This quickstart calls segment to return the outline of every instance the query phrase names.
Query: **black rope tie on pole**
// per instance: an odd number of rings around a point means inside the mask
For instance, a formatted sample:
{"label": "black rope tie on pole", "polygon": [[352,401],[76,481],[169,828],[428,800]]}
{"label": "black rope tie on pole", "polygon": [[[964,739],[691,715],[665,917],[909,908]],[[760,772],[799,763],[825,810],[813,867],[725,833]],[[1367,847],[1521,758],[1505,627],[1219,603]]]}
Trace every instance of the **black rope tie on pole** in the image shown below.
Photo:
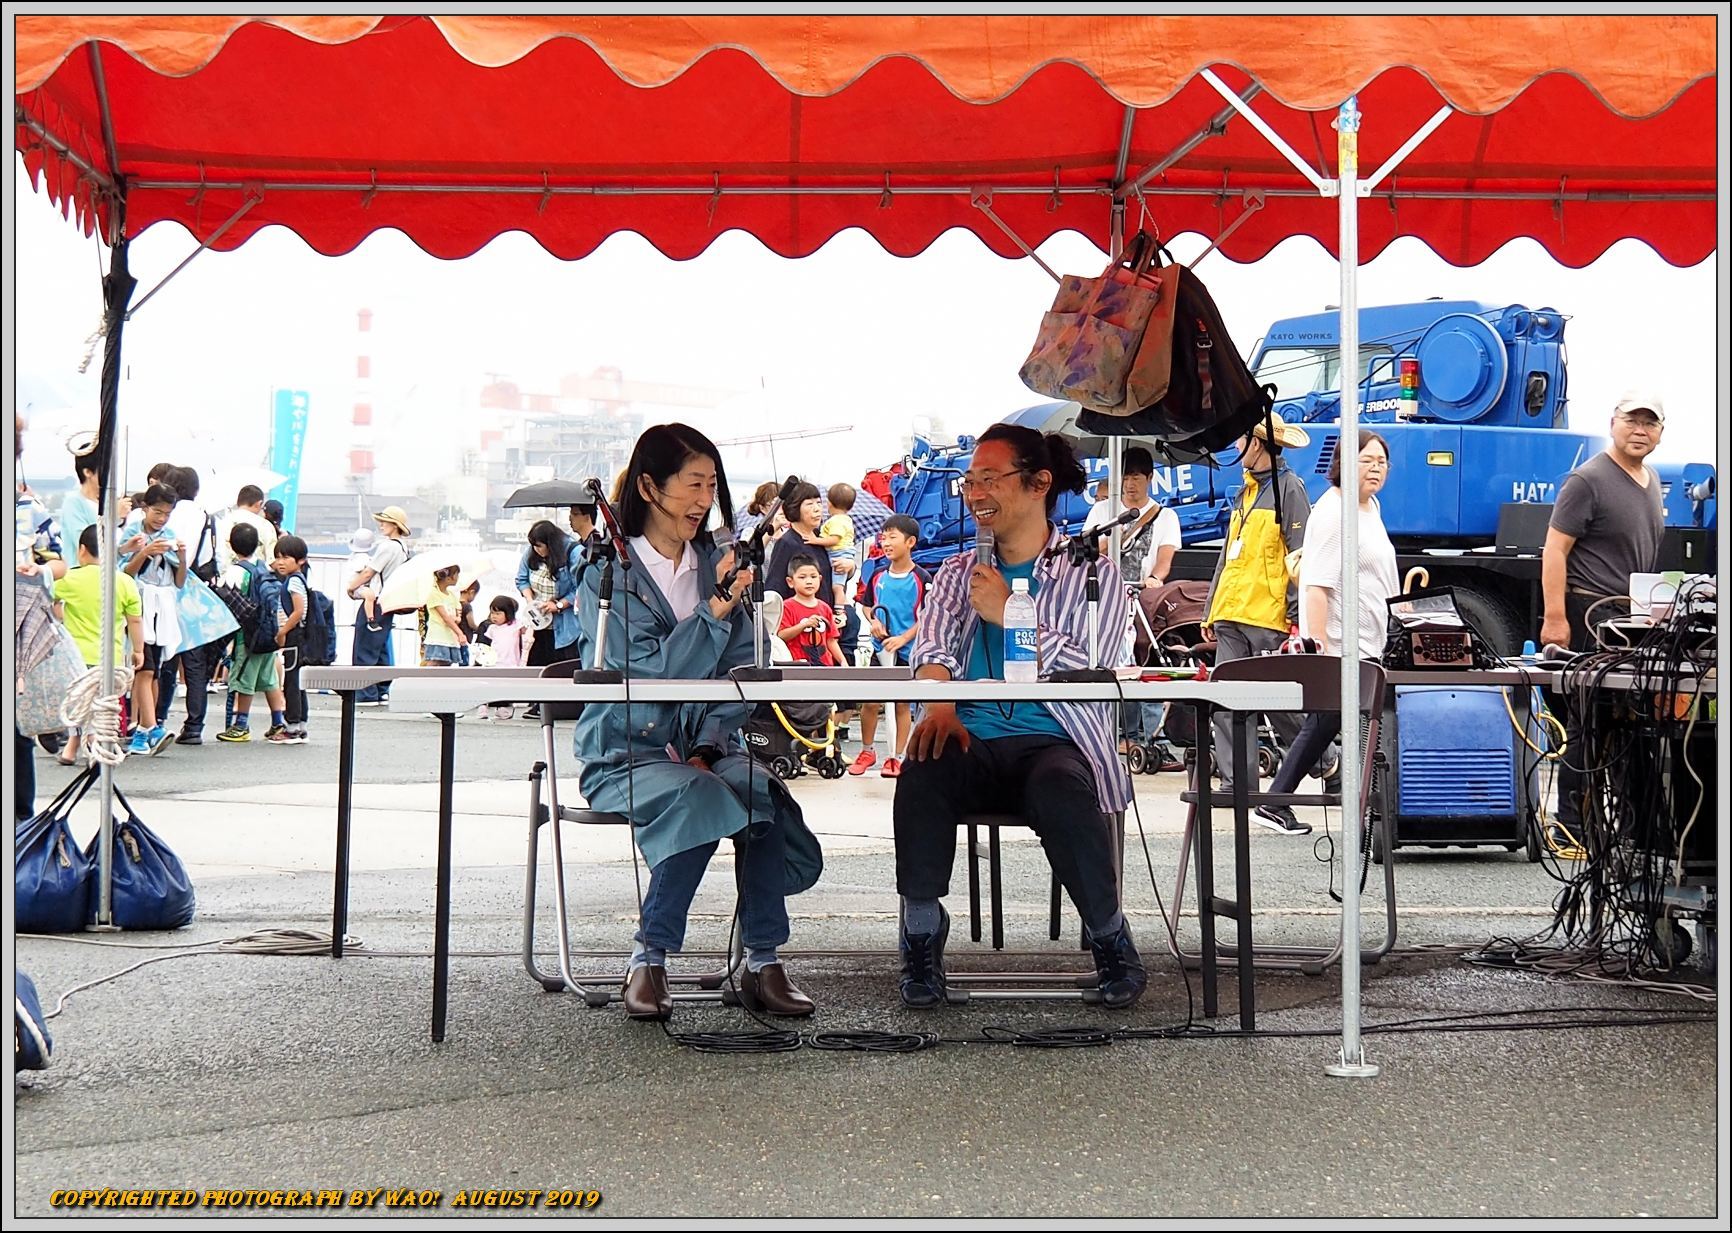
{"label": "black rope tie on pole", "polygon": [[138,282],[130,273],[128,259],[129,242],[125,236],[124,203],[119,201],[114,208],[113,234],[117,237],[111,248],[109,273],[103,277],[104,317],[104,357],[101,375],[99,432],[95,451],[101,493],[100,512],[106,516],[112,513],[107,507],[110,472],[115,463],[115,445],[118,435],[118,388],[121,368],[122,338],[128,307]]}

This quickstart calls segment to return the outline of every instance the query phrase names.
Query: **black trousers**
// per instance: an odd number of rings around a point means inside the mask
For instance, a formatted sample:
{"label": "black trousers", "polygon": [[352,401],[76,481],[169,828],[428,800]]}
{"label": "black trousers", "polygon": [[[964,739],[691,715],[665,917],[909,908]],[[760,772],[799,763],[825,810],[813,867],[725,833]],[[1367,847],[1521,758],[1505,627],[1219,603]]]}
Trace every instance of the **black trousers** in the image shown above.
{"label": "black trousers", "polygon": [[15,821],[21,822],[34,816],[35,777],[34,770],[34,755],[36,744],[33,738],[25,736],[15,728]]}
{"label": "black trousers", "polygon": [[185,706],[186,715],[183,730],[201,733],[205,722],[208,700],[207,688],[216,664],[220,663],[226,648],[226,642],[218,642],[182,651],[157,672],[158,692],[156,725],[165,727],[176,690],[179,670],[184,670],[186,687]]}
{"label": "black trousers", "polygon": [[526,666],[546,667],[554,663],[576,658],[576,641],[560,646],[555,646],[553,626],[534,632],[532,644],[526,662]]}
{"label": "black trousers", "polygon": [[[1545,693],[1548,704],[1564,721],[1568,747],[1566,754],[1558,763],[1557,780],[1558,797],[1557,820],[1579,838],[1583,809],[1583,797],[1589,777],[1579,768],[1590,764],[1592,754],[1582,745],[1580,717],[1575,711],[1575,699],[1548,689]],[[1592,650],[1598,646],[1587,620],[1588,611],[1596,604],[1596,598],[1571,592],[1565,595],[1566,612],[1571,628],[1571,650],[1579,652]],[[1629,615],[1628,603],[1609,602],[1599,606],[1591,615],[1595,624]]]}
{"label": "black trousers", "polygon": [[282,652],[285,709],[284,714],[285,726],[291,728],[305,727],[308,716],[308,698],[301,686],[301,648],[299,643],[290,641],[283,647]]}
{"label": "black trousers", "polygon": [[1038,835],[1050,863],[1084,921],[1092,927],[1106,924],[1119,909],[1112,825],[1097,805],[1092,770],[1079,748],[1064,738],[1053,736],[1018,736],[989,740],[973,738],[966,753],[952,740],[938,759],[904,760],[893,803],[897,888],[901,895],[917,899],[943,898],[948,892],[961,822],[969,814],[994,813],[1019,815]]}

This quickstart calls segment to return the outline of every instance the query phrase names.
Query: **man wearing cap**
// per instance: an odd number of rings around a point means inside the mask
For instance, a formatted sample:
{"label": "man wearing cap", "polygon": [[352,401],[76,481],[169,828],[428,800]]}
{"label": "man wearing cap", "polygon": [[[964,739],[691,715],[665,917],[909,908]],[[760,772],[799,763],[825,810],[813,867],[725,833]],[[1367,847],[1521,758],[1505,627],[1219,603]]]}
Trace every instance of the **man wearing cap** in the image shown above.
{"label": "man wearing cap", "polygon": [[[1308,446],[1310,437],[1301,428],[1286,425],[1279,415],[1270,415],[1239,442],[1245,482],[1233,512],[1211,586],[1205,637],[1212,633],[1217,643],[1216,664],[1277,650],[1298,617],[1297,593],[1289,557],[1302,546],[1310,504],[1304,484],[1281,460],[1282,449]],[[1214,719],[1215,763],[1224,788],[1230,786],[1233,766],[1230,727],[1224,714]],[[1292,744],[1302,721],[1297,713],[1281,713],[1271,716],[1284,750]]]}
{"label": "man wearing cap", "polygon": [[[351,595],[377,581],[380,591],[387,584],[392,574],[409,556],[404,542],[412,534],[405,510],[393,505],[384,508],[373,516],[379,531],[379,537],[366,566],[356,572],[345,590]],[[370,622],[359,615],[354,628],[352,663],[359,667],[387,666],[393,662],[390,641],[393,619],[391,614],[380,613],[376,621]],[[357,705],[383,706],[388,698],[389,684],[369,686],[357,692]]]}
{"label": "man wearing cap", "polygon": [[[1586,461],[1566,478],[1555,502],[1542,557],[1543,621],[1540,632],[1541,643],[1582,651],[1595,647],[1594,626],[1608,619],[1627,615],[1630,574],[1656,570],[1664,527],[1663,482],[1644,461],[1657,447],[1663,432],[1664,410],[1660,396],[1647,390],[1629,390],[1617,401],[1610,423],[1610,444],[1606,451]],[[1569,755],[1560,762],[1558,822],[1579,840],[1583,781],[1572,722]]]}

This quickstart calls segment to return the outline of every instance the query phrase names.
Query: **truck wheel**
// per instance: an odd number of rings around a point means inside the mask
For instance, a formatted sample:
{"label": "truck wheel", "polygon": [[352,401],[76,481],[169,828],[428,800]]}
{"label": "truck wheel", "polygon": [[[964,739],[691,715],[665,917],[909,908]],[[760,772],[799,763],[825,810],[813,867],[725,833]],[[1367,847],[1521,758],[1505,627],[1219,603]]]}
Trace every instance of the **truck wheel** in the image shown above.
{"label": "truck wheel", "polygon": [[1518,654],[1525,638],[1534,631],[1524,633],[1518,616],[1511,605],[1495,594],[1456,585],[1455,596],[1461,614],[1488,640],[1495,654],[1507,657]]}

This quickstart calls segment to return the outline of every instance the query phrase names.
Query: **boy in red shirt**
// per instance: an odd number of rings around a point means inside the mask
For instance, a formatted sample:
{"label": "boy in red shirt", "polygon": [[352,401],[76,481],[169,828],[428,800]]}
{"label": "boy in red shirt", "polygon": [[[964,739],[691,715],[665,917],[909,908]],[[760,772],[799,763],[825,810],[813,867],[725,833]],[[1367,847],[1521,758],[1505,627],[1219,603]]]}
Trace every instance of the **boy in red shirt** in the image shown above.
{"label": "boy in red shirt", "polygon": [[814,665],[837,666],[843,662],[839,639],[839,631],[831,605],[817,597],[824,575],[818,560],[811,555],[799,554],[792,559],[786,579],[794,594],[784,600],[778,636],[788,644],[796,660]]}

